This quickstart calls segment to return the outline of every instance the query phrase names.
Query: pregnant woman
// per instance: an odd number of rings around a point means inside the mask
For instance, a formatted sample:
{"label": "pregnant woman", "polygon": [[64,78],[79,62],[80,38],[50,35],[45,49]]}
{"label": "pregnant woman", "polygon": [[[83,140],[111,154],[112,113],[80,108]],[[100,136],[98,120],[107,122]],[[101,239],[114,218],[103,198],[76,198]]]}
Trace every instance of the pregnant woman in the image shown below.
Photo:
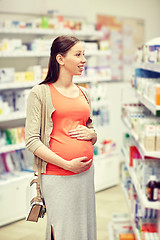
{"label": "pregnant woman", "polygon": [[[25,130],[26,148],[30,151],[34,153],[33,167],[34,171],[38,171],[38,158],[42,159],[42,194],[45,200],[47,215],[47,219],[46,240],[96,240],[96,222],[95,203],[94,180],[93,151],[93,144],[97,141],[97,136],[93,127],[90,100],[87,89],[82,87],[79,87],[73,83],[73,75],[81,75],[86,61],[84,54],[84,49],[83,42],[72,36],[59,36],[53,42],[51,47],[49,64],[47,76],[42,83],[33,87],[28,98],[26,124]],[[44,85],[46,98],[45,117],[45,132],[43,144],[40,139],[41,117],[42,95],[42,84]]]}

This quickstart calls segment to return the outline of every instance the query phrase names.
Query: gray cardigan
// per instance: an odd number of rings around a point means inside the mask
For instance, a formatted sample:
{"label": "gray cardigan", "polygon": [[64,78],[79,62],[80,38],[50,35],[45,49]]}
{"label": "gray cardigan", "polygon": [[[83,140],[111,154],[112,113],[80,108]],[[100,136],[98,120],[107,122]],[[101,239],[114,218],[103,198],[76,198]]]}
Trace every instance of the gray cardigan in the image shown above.
{"label": "gray cardigan", "polygon": [[[33,153],[34,153],[37,148],[43,144],[49,148],[50,135],[53,127],[52,117],[51,119],[52,114],[55,110],[53,106],[49,86],[48,84],[44,84],[45,88],[46,103],[45,106],[45,125],[44,142],[42,143],[40,139],[41,119],[42,96],[42,87],[41,85],[37,85],[32,88],[28,98],[27,105],[27,111],[25,127],[25,140],[26,148]],[[83,87],[80,87],[90,106],[91,108],[91,104],[87,89]],[[38,171],[38,157],[34,155],[33,164],[33,169],[34,171]],[[86,124],[87,128],[91,128],[94,130],[92,122],[92,111],[88,120]],[[46,173],[46,167],[47,163],[43,159],[42,161],[42,173]]]}

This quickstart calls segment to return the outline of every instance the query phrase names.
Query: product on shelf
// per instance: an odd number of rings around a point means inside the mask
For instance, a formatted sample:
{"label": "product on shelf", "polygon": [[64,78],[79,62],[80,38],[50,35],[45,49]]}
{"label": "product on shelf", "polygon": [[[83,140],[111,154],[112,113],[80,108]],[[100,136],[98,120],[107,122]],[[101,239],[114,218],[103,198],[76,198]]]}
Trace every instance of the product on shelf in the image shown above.
{"label": "product on shelf", "polygon": [[119,235],[119,240],[136,240],[134,233],[122,233],[120,234]]}
{"label": "product on shelf", "polygon": [[35,84],[40,82],[41,80],[42,69],[43,70],[40,65],[35,65],[28,67],[27,71],[21,72],[23,71],[19,72],[15,71],[15,69],[13,68],[0,68],[0,84],[2,83],[3,85],[9,83],[20,82],[18,83],[29,82],[34,81]]}
{"label": "product on shelf", "polygon": [[106,50],[110,49],[110,41],[106,39],[107,40],[100,40],[99,43],[99,49],[102,50]]}
{"label": "product on shelf", "polygon": [[94,51],[98,50],[98,42],[96,41],[86,41],[84,44],[85,50],[88,51],[93,51],[96,50]]}
{"label": "product on shelf", "polygon": [[136,58],[135,67],[134,88],[136,89],[137,99],[147,108],[151,111],[153,115],[158,116],[160,116],[160,66],[159,68],[160,60],[159,56],[160,50],[160,38],[155,38],[157,39],[153,39],[146,44],[144,45],[142,53],[142,58],[139,59],[139,62]]}
{"label": "product on shelf", "polygon": [[158,211],[153,209],[147,209],[143,210],[141,205],[140,205],[139,201],[136,200],[135,203],[135,215],[136,227],[142,239],[144,238],[145,233],[155,233],[157,237],[158,235]]}
{"label": "product on shelf", "polygon": [[28,153],[25,149],[21,150],[17,150],[6,153],[4,153],[0,154],[0,181],[2,181],[10,179],[15,176],[20,176],[23,171],[28,172],[33,172],[32,169],[32,160]]}
{"label": "product on shelf", "polygon": [[142,77],[138,77],[138,75],[135,79],[136,82],[134,84],[136,88],[137,91],[142,95],[147,97],[152,102],[156,105],[159,106],[160,104],[160,78],[156,78]]}
{"label": "product on shelf", "polygon": [[25,55],[27,51],[30,52],[42,54],[40,53],[48,53],[48,57],[49,55],[49,51],[51,44],[53,40],[54,39],[42,39],[36,38],[38,39],[33,39],[31,42],[23,43],[21,39],[9,39],[5,38],[0,41],[1,49],[0,48],[0,53],[7,54],[18,53],[16,54],[23,53],[25,57]]}
{"label": "product on shelf", "polygon": [[[126,161],[128,165],[128,166],[132,168],[135,175],[140,188],[143,193],[146,194],[146,186],[148,182],[151,175],[154,175],[157,179],[157,183],[160,178],[160,161],[156,159],[148,158],[142,159],[142,157],[139,152],[136,146],[133,145],[132,139],[130,139],[127,144],[124,145],[125,149],[125,154],[128,154],[128,157]],[[158,196],[158,189],[156,190],[157,195]],[[157,201],[158,199],[158,197],[156,199]],[[130,140],[130,144],[129,142]],[[125,135],[126,137],[126,134]],[[125,141],[125,138],[124,139]]]}
{"label": "product on shelf", "polygon": [[[133,231],[130,220],[129,219],[129,215],[126,213],[115,213],[114,215],[113,213],[111,225],[113,234],[113,239],[118,240],[125,240],[127,239],[131,240],[135,240],[134,236]],[[130,238],[124,238],[124,236],[128,237]]]}
{"label": "product on shelf", "polygon": [[129,166],[131,166],[132,168],[133,164],[134,164],[134,168],[135,168],[135,164],[133,163],[135,163],[135,160],[142,160],[142,158],[136,146],[130,146],[129,149]]}
{"label": "product on shelf", "polygon": [[130,130],[134,130],[133,131],[137,138],[137,142],[138,140],[144,147],[146,151],[160,151],[160,130],[159,132],[160,119],[152,115],[143,108],[145,107],[135,105],[135,107],[132,103],[132,106],[128,105],[123,106],[122,114],[123,114],[124,119],[126,119],[129,123]]}
{"label": "product on shelf", "polygon": [[17,82],[34,81],[34,73],[32,72],[16,72],[14,77],[14,81]]}
{"label": "product on shelf", "polygon": [[0,136],[2,137],[0,141],[0,147],[7,145],[12,144],[24,143],[25,139],[24,127],[19,127],[17,128],[12,128],[8,129],[0,130]]}
{"label": "product on shelf", "polygon": [[106,154],[110,154],[114,152],[116,148],[116,144],[115,141],[107,139],[106,139],[101,142],[100,143],[96,143],[93,147],[94,151],[94,155]]}
{"label": "product on shelf", "polygon": [[26,110],[26,105],[27,99],[30,91],[29,89],[25,89],[23,90],[8,90],[1,92],[0,93],[0,104],[1,102],[0,109],[0,116],[2,115],[6,115],[6,116],[10,114],[11,113],[15,112],[19,112],[24,113]]}
{"label": "product on shelf", "polygon": [[148,200],[151,201],[157,201],[158,199],[158,183],[157,179],[155,175],[151,175],[149,178],[148,182],[146,186],[146,195]]}
{"label": "product on shelf", "polygon": [[0,23],[0,28],[4,29],[8,29],[7,28],[11,30],[14,29],[29,29],[33,30],[40,29],[54,29],[59,30],[63,29],[76,30],[81,30],[88,31],[95,30],[96,28],[95,24],[87,22],[87,21],[77,17],[77,19],[71,17],[69,18],[65,17],[61,15],[54,15],[49,13],[48,15],[37,18],[32,19],[27,21],[13,20],[1,20]]}
{"label": "product on shelf", "polygon": [[43,69],[41,66],[42,65],[32,65],[34,66],[30,66],[28,67],[28,71],[29,71],[33,73],[33,79],[35,83],[39,83],[41,80],[41,76]]}
{"label": "product on shelf", "polygon": [[137,49],[135,59],[136,62],[155,63],[160,63],[160,38],[156,38],[154,39],[153,39],[147,43]]}
{"label": "product on shelf", "polygon": [[14,68],[0,68],[0,84],[3,83],[13,82],[14,80],[14,70],[15,72]]}
{"label": "product on shelf", "polygon": [[127,199],[131,200],[131,193],[130,195],[131,187],[131,182],[132,184],[131,179],[131,177],[130,177],[128,169],[126,165],[124,163],[121,168],[121,174],[122,184],[125,190],[125,194],[127,195]]}
{"label": "product on shelf", "polygon": [[107,93],[107,87],[105,83],[98,84],[94,83],[92,84],[88,84],[87,87],[90,94],[91,99],[92,107],[93,120],[95,127],[101,126],[105,126],[105,125],[109,124],[110,120],[110,104],[108,100]]}

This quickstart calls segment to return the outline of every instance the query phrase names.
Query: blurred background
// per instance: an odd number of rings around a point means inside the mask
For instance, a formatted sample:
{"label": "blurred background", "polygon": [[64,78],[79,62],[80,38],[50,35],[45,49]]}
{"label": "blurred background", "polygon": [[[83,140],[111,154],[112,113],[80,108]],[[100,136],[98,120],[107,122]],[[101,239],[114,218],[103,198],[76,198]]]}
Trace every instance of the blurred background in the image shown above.
{"label": "blurred background", "polygon": [[81,77],[75,77],[74,82],[88,89],[91,97],[94,126],[97,132],[98,140],[94,147],[95,183],[97,218],[97,240],[160,240],[160,217],[159,213],[160,207],[160,80],[160,0],[99,0],[63,1],[40,0],[30,1],[16,0],[12,1],[6,0],[0,0],[0,240],[10,240],[45,239],[45,232],[46,218],[40,219],[37,224],[25,221],[27,200],[27,187],[33,173],[32,168],[32,154],[26,151],[24,141],[24,130],[26,111],[26,101],[31,88],[43,80],[46,76],[51,43],[58,35],[74,35],[85,43],[85,55],[87,62],[85,69]]}

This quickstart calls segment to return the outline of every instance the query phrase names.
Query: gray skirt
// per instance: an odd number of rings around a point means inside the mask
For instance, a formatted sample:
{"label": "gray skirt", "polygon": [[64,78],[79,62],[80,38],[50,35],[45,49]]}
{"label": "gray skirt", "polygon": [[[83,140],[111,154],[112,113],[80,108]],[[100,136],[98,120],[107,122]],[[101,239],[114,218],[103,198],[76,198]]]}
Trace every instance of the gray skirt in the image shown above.
{"label": "gray skirt", "polygon": [[51,240],[51,226],[53,227],[55,240],[97,240],[96,227],[96,222],[95,201],[94,178],[94,168],[93,163],[89,170],[79,174],[67,176],[47,175],[42,175],[42,193],[44,197],[47,211],[47,221],[46,236],[46,240]]}

